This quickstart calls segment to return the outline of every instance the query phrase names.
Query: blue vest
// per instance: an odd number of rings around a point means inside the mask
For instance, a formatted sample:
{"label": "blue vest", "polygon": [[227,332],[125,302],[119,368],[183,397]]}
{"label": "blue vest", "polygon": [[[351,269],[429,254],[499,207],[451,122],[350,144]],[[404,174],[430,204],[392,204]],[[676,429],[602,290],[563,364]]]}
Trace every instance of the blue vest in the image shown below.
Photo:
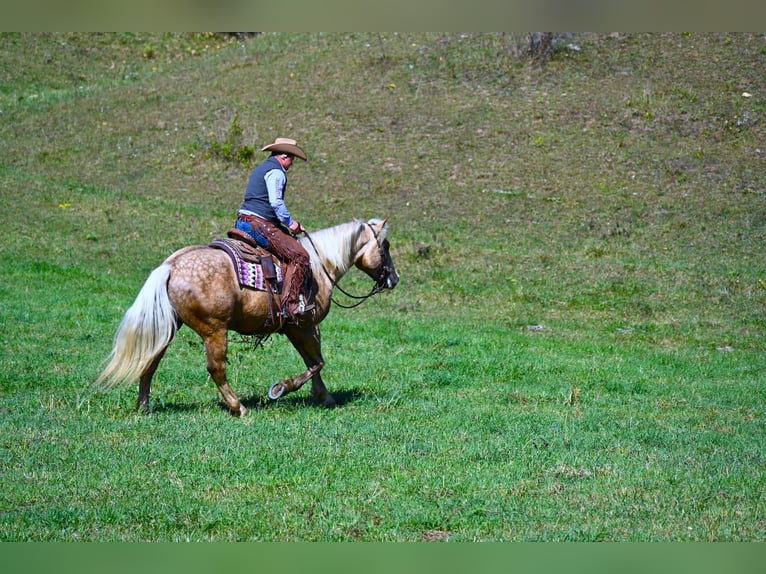
{"label": "blue vest", "polygon": [[[265,181],[265,176],[270,170],[277,169],[284,170],[278,160],[273,156],[271,156],[252,171],[249,179],[241,209],[252,212],[278,225],[280,222],[269,200],[268,190]],[[285,191],[287,185],[285,182]]]}

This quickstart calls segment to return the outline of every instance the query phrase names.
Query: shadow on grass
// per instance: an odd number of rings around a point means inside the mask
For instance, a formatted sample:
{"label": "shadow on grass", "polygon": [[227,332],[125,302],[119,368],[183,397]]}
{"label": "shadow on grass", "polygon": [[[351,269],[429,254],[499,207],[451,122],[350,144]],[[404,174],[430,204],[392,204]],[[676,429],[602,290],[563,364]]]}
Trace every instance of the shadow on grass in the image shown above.
{"label": "shadow on grass", "polygon": [[[269,407],[273,405],[284,405],[290,407],[320,407],[321,405],[311,396],[310,391],[299,391],[273,401],[264,396],[255,396],[241,399],[242,404],[249,409],[253,409],[257,410]],[[344,391],[330,392],[336,403],[336,409],[356,401],[364,397],[364,393],[356,389],[352,389]],[[220,403],[222,408],[226,408],[224,404]]]}
{"label": "shadow on grass", "polygon": [[[309,390],[305,392],[298,391],[275,401],[268,399],[266,395],[255,395],[248,397],[240,397],[240,401],[248,410],[257,411],[274,406],[281,405],[287,408],[298,408],[317,407],[321,406],[311,395]],[[194,402],[152,401],[150,413],[185,413],[206,410],[212,406],[210,402]],[[331,393],[336,402],[336,409],[364,398],[366,394],[356,389]],[[220,399],[215,402],[215,408],[228,412],[228,407]]]}

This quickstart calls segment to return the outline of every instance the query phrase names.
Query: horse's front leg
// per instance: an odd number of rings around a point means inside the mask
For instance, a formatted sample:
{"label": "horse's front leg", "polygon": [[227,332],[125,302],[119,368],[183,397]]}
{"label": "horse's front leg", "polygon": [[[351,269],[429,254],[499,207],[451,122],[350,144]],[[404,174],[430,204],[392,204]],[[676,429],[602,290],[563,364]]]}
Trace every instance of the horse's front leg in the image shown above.
{"label": "horse's front leg", "polygon": [[312,378],[312,396],[323,406],[327,408],[333,408],[336,406],[336,402],[326,388],[322,379],[321,373],[317,372]]}
{"label": "horse's front leg", "polygon": [[336,402],[326,388],[322,379],[321,372],[324,362],[321,352],[321,336],[318,326],[307,329],[291,328],[285,330],[285,334],[303,359],[308,369],[301,376],[311,377],[312,383],[312,396],[324,407],[331,408],[336,406]]}
{"label": "horse's front leg", "polygon": [[268,394],[270,399],[275,400],[286,394],[299,390],[309,379],[314,377],[319,372],[324,365],[320,363],[309,368],[295,378],[290,378],[274,383],[270,388]]}

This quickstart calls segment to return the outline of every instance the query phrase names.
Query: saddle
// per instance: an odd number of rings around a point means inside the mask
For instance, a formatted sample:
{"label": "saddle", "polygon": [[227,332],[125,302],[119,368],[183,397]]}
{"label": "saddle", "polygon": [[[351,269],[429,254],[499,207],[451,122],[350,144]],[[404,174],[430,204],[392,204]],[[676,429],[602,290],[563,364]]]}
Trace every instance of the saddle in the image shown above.
{"label": "saddle", "polygon": [[[281,298],[286,272],[286,263],[276,259],[269,251],[258,245],[250,235],[236,228],[231,228],[227,233],[228,237],[215,240],[209,244],[209,247],[222,250],[229,255],[232,263],[241,289],[247,288],[267,292],[269,301],[268,308],[268,315],[260,331],[260,335],[266,335],[282,328],[285,320],[285,315],[281,310]],[[307,274],[302,290],[307,296],[309,300],[313,300],[318,291],[318,285],[311,274]]]}
{"label": "saddle", "polygon": [[235,270],[240,287],[276,293],[281,293],[284,274],[284,263],[275,260],[269,252],[260,246],[246,233],[233,227],[227,233],[228,238],[217,239],[210,243],[209,247],[220,249],[229,255]]}

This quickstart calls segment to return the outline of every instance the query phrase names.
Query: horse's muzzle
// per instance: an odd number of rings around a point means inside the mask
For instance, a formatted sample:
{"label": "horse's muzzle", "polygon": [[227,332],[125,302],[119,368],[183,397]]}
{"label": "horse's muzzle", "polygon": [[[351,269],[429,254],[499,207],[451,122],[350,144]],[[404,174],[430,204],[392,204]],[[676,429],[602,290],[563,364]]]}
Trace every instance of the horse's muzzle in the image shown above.
{"label": "horse's muzzle", "polygon": [[378,287],[381,289],[393,289],[398,284],[400,279],[398,274],[395,268],[386,267],[380,278],[378,282]]}

